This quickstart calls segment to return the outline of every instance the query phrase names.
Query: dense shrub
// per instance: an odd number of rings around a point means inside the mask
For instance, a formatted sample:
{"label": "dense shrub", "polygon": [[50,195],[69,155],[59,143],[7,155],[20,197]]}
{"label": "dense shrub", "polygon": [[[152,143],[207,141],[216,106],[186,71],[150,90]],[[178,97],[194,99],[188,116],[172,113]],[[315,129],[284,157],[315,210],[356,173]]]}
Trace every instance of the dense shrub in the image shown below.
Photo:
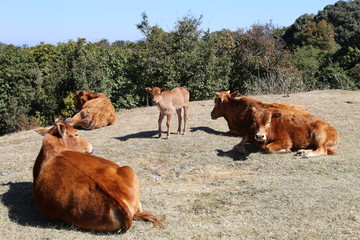
{"label": "dense shrub", "polygon": [[32,55],[18,47],[10,45],[5,47],[0,47],[0,128],[0,135],[6,134],[22,128],[18,123],[20,122],[24,122],[24,120],[31,110],[30,106],[35,96],[35,89],[37,88],[40,71]]}
{"label": "dense shrub", "polygon": [[45,125],[51,124],[55,118],[66,118],[72,116],[73,95],[76,90],[92,90],[105,93],[110,99],[116,109],[132,108],[149,104],[149,96],[144,89],[148,87],[158,86],[170,89],[181,85],[189,90],[192,101],[213,98],[214,92],[225,90],[239,90],[241,94],[278,93],[287,93],[317,89],[359,89],[360,70],[360,30],[357,16],[359,12],[359,0],[344,2],[340,1],[334,5],[330,5],[316,15],[302,15],[290,27],[278,29],[271,23],[253,25],[250,29],[226,30],[215,32],[205,31],[200,28],[202,17],[196,18],[188,15],[178,20],[173,29],[167,32],[157,26],[151,26],[145,13],[137,27],[145,37],[137,42],[117,41],[111,44],[106,39],[92,43],[83,38],[54,45],[41,43],[37,46],[22,48],[0,44],[0,135],[19,130],[30,128],[36,124]]}

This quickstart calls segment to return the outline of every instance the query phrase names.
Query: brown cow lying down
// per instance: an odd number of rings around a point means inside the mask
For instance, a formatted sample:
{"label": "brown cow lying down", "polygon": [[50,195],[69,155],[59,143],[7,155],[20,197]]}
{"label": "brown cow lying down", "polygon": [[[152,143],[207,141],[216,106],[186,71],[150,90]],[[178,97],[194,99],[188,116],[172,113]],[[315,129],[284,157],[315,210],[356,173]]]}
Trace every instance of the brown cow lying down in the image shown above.
{"label": "brown cow lying down", "polygon": [[183,134],[187,133],[186,132],[186,128],[188,116],[189,98],[189,92],[185,88],[181,87],[177,87],[170,91],[164,91],[167,89],[165,88],[152,87],[154,88],[146,88],[146,91],[150,93],[153,103],[157,105],[160,111],[158,122],[158,136],[161,137],[161,129],[162,121],[165,115],[167,116],[167,123],[166,121],[167,129],[167,139],[170,135],[170,131],[172,114],[176,111],[178,118],[178,127],[177,134],[181,133],[181,123],[182,121],[181,110],[182,107],[184,111],[184,123]]}
{"label": "brown cow lying down", "polygon": [[323,120],[309,113],[291,114],[284,114],[276,110],[260,109],[253,107],[252,110],[254,136],[255,140],[259,142],[262,149],[267,153],[283,153],[298,150],[298,154],[307,157],[311,157],[330,154],[329,155],[335,154],[334,148],[336,148],[339,141],[339,137],[336,129]]}
{"label": "brown cow lying down", "polygon": [[78,113],[74,116],[72,118],[69,123],[74,126],[78,126],[89,130],[98,128],[113,124],[116,119],[116,113],[114,108],[110,101],[104,93],[94,94],[93,90],[92,92],[81,91],[77,91],[75,97],[75,109]]}
{"label": "brown cow lying down", "polygon": [[133,220],[140,220],[151,221],[154,225],[162,227],[163,217],[156,216],[149,212],[141,211],[139,184],[134,171],[128,166],[121,167],[110,161],[102,158],[87,154],[93,151],[92,145],[80,136],[77,130],[62,121],[57,121],[50,129],[40,128],[35,130],[45,133],[41,150],[36,160],[33,170],[33,194],[37,209],[49,218],[62,220],[71,225],[89,230],[100,231],[129,230]]}
{"label": "brown cow lying down", "polygon": [[242,153],[246,153],[245,152],[244,144],[248,142],[253,142],[253,139],[248,137],[251,135],[255,135],[251,129],[252,121],[252,107],[260,107],[270,109],[277,109],[285,114],[290,114],[298,112],[306,112],[306,108],[303,106],[291,104],[281,103],[267,103],[259,101],[249,97],[244,96],[239,98],[236,98],[238,91],[231,93],[228,91],[223,91],[217,94],[216,92],[215,105],[211,113],[211,118],[216,119],[222,117],[224,117],[228,124],[230,134],[243,137],[242,141],[234,148]]}

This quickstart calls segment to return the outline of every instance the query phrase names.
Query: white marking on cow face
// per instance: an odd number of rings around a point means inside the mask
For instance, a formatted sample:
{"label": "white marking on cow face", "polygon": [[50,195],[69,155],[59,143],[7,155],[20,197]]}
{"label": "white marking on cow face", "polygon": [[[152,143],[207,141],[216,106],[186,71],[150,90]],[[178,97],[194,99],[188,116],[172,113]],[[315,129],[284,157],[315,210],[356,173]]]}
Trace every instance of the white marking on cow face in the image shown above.
{"label": "white marking on cow face", "polygon": [[263,142],[267,140],[268,136],[271,126],[272,113],[270,111],[266,110],[257,110],[254,106],[252,109],[252,114],[255,133],[254,138],[256,141]]}

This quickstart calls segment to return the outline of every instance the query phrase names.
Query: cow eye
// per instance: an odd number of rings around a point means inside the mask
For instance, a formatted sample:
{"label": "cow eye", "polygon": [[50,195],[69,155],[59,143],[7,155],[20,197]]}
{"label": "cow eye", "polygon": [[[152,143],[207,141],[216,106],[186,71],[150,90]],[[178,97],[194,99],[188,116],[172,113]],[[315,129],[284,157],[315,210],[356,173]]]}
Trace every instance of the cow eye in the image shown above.
{"label": "cow eye", "polygon": [[75,133],[74,136],[77,137],[80,135],[77,133]]}

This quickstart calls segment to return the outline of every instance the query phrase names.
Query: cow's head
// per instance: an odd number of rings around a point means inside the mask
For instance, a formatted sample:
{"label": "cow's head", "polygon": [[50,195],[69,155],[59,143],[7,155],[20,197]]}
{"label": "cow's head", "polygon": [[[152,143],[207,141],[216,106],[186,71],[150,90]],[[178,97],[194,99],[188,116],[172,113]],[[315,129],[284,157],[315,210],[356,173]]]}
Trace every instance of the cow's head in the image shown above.
{"label": "cow's head", "polygon": [[70,150],[79,152],[92,153],[93,149],[92,144],[83,138],[79,136],[79,132],[69,124],[68,124],[63,121],[56,121],[52,127],[48,128],[37,128],[34,130],[43,135],[45,135],[43,145],[47,145],[52,147],[55,152],[62,150]]}
{"label": "cow's head", "polygon": [[95,92],[93,91],[88,92],[84,91],[77,91],[75,94],[75,111],[77,112],[81,111],[83,105],[88,101],[94,98],[97,98],[97,95],[93,93]]}
{"label": "cow's head", "polygon": [[158,104],[161,100],[162,96],[162,93],[167,89],[165,88],[154,87],[152,88],[145,88],[145,90],[149,93],[150,93],[152,101],[154,104]]}
{"label": "cow's head", "polygon": [[215,103],[215,105],[211,113],[211,117],[212,119],[216,119],[220,117],[222,117],[226,114],[225,109],[225,107],[227,103],[229,98],[235,98],[238,93],[238,91],[234,91],[233,93],[230,93],[230,91],[221,91],[223,92],[215,93],[216,96],[214,101]]}
{"label": "cow's head", "polygon": [[254,137],[256,141],[261,142],[265,142],[268,138],[271,127],[271,122],[273,118],[278,118],[282,116],[282,113],[277,111],[273,112],[266,109],[258,109],[254,107],[252,107],[252,119],[253,121],[252,128],[255,134]]}

